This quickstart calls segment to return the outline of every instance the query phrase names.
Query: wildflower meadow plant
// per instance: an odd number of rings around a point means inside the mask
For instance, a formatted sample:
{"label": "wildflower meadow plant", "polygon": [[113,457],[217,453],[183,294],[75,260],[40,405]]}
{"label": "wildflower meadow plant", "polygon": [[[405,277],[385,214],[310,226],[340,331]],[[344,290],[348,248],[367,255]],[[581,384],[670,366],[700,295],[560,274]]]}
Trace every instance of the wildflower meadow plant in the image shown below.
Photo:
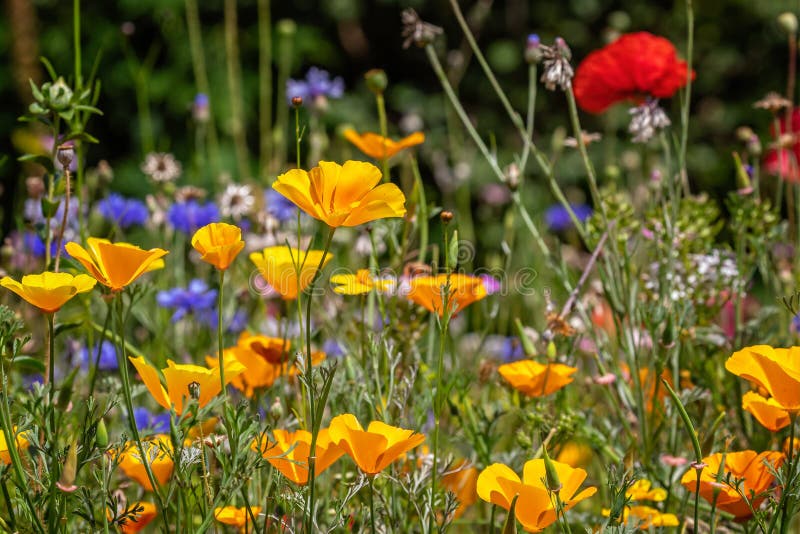
{"label": "wildflower meadow plant", "polygon": [[[724,101],[697,97],[733,59],[715,55],[706,21],[695,31],[695,12],[711,8],[682,2],[669,36],[637,29],[656,25],[639,11],[615,11],[605,32],[558,32],[570,25],[527,29],[525,17],[504,17],[519,27],[499,44],[483,44],[501,7],[486,4],[465,14],[459,1],[449,0],[448,20],[427,22],[413,8],[402,11],[398,39],[382,34],[383,47],[402,46],[420,72],[405,80],[400,68],[371,69],[351,81],[352,67],[373,57],[357,11],[337,7],[336,29],[352,66],[334,62],[339,47],[325,46],[315,19],[273,21],[270,2],[224,3],[219,31],[209,31],[215,7],[192,0],[166,8],[163,29],[185,47],[138,55],[140,17],[122,26],[126,70],[88,69],[81,46],[88,36],[80,0],[74,0],[70,22],[73,48],[42,62],[50,80],[25,85],[24,131],[10,133],[28,178],[0,192],[3,231],[10,230],[0,256],[0,448],[0,531],[43,534],[81,532],[403,533],[482,532],[685,532],[787,534],[800,529],[800,341],[800,185],[796,75],[798,22],[791,12],[756,33],[780,32],[787,47],[786,92],[765,95],[746,113],[727,113]],[[137,139],[118,162],[105,149],[118,139],[89,133],[120,129],[115,109],[102,110],[106,84],[127,71],[136,97],[128,120]],[[189,87],[170,87],[160,71],[185,52]],[[710,153],[702,124],[720,114],[728,121],[713,137],[729,141],[721,156]],[[724,161],[729,184],[712,190],[702,186],[711,161]],[[289,77],[306,59],[330,60],[342,77],[312,66],[301,80]],[[771,57],[749,48],[748,60],[767,73]],[[66,54],[72,54],[72,72],[58,75]]]}

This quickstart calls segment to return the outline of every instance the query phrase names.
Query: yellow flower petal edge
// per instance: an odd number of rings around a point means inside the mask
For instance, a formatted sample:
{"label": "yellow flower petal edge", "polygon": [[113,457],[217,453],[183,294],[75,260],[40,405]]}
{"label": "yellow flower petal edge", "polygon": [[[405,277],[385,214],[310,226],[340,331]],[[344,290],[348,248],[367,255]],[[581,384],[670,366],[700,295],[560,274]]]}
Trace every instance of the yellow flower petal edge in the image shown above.
{"label": "yellow flower petal edge", "polygon": [[0,279],[0,286],[5,287],[45,313],[54,313],[73,297],[78,294],[90,291],[96,284],[96,280],[85,274],[74,276],[68,273],[47,271],[40,274],[24,275],[20,283],[8,276]]}
{"label": "yellow flower petal edge", "polygon": [[379,219],[390,217],[401,217],[405,215],[405,196],[396,185],[389,183],[378,185],[381,179],[381,171],[370,163],[350,160],[341,165],[334,162],[320,161],[318,166],[308,171],[297,169],[291,170],[279,176],[273,184],[273,188],[295,204],[310,216],[322,221],[332,228],[343,226],[356,226]]}
{"label": "yellow flower petal edge", "polygon": [[169,252],[158,248],[148,250],[126,243],[112,243],[105,239],[90,237],[87,241],[87,249],[75,242],[66,243],[65,249],[69,255],[82,264],[97,281],[115,291],[119,291],[134,281],[144,273],[158,266],[158,261]]}
{"label": "yellow flower petal edge", "polygon": [[352,129],[348,129],[343,132],[344,137],[366,155],[376,159],[390,158],[407,148],[421,144],[425,141],[425,137],[423,133],[419,132],[415,132],[404,138],[398,141],[387,138],[375,133],[369,132],[361,134]]}

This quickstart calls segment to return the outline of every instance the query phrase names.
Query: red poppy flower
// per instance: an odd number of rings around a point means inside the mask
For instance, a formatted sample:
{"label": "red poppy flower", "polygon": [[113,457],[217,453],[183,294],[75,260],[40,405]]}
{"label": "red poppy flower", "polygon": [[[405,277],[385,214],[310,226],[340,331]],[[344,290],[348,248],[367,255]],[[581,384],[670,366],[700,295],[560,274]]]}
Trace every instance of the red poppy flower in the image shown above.
{"label": "red poppy flower", "polygon": [[[788,122],[783,114],[780,123],[780,136],[782,137],[786,134],[792,134],[794,138],[790,146],[782,148],[775,148],[768,151],[764,160],[764,165],[765,169],[769,174],[778,175],[789,182],[800,183],[800,144],[800,109],[796,108],[792,110],[791,125],[791,130],[787,129]],[[775,136],[774,126],[771,133]]]}
{"label": "red poppy flower", "polygon": [[[687,62],[678,59],[675,48],[667,39],[645,32],[638,32],[624,35],[605,47],[589,54],[577,68],[573,84],[575,97],[579,106],[584,110],[591,113],[600,113],[613,104],[625,100],[639,101],[648,96],[659,98],[668,98],[687,83]],[[693,70],[692,79],[696,75]]]}

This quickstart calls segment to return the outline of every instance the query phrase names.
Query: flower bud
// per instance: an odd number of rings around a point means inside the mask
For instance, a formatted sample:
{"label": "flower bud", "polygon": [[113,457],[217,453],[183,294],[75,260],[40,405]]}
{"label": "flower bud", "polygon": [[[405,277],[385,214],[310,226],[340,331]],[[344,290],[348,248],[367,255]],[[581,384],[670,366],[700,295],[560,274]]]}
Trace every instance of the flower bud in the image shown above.
{"label": "flower bud", "polygon": [[798,22],[797,18],[795,14],[791,12],[784,12],[778,16],[777,21],[782,30],[783,30],[788,34],[793,35],[797,33],[798,29]]}
{"label": "flower bud", "polygon": [[543,443],[542,447],[545,466],[546,478],[545,482],[548,490],[557,494],[562,487],[555,464],[549,456],[545,445]]}
{"label": "flower bud", "polygon": [[371,69],[364,75],[367,87],[370,91],[376,95],[383,94],[388,85],[388,78],[384,70],[380,69]]}
{"label": "flower bud", "polygon": [[103,419],[101,418],[98,422],[96,427],[95,438],[95,443],[99,448],[104,449],[107,447],[109,442],[107,429]]}
{"label": "flower bud", "polygon": [[557,354],[557,350],[555,345],[554,342],[550,341],[547,346],[547,353],[548,359],[553,360],[556,358]]}
{"label": "flower bud", "polygon": [[297,27],[296,23],[290,19],[281,19],[277,24],[277,31],[279,35],[286,37],[292,36],[296,33]]}
{"label": "flower bud", "polygon": [[59,77],[55,82],[49,85],[47,92],[48,99],[52,109],[58,111],[64,110],[71,102],[73,95],[71,88],[67,85],[63,78]]}
{"label": "flower bud", "polygon": [[525,331],[523,326],[521,322],[518,318],[515,318],[515,325],[517,329],[518,335],[524,352],[526,356],[531,357],[536,356],[537,352],[535,347],[531,340]]}
{"label": "flower bud", "polygon": [[280,398],[276,397],[269,410],[270,416],[276,421],[280,420],[284,415],[284,410]]}
{"label": "flower bud", "polygon": [[541,42],[538,34],[530,34],[527,39],[524,55],[526,62],[530,64],[537,64],[541,61],[542,57]]}
{"label": "flower bud", "polygon": [[298,108],[302,106],[303,104],[303,98],[300,96],[293,96],[291,100],[292,105],[294,108]]}
{"label": "flower bud", "polygon": [[440,213],[440,217],[441,221],[445,224],[448,224],[453,220],[454,216],[453,212],[452,212],[448,210],[444,210]]}
{"label": "flower bud", "polygon": [[61,490],[65,492],[73,492],[78,488],[74,484],[77,472],[77,444],[74,440],[69,447],[67,453],[67,457],[61,472],[61,476],[56,485]]}

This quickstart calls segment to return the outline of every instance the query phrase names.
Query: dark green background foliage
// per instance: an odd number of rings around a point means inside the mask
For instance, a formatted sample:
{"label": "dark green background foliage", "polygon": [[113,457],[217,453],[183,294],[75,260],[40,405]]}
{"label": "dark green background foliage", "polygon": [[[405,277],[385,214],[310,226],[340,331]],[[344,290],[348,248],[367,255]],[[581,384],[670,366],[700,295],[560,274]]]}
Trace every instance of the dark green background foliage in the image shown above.
{"label": "dark green background foliage", "polygon": [[[445,104],[440,88],[420,49],[402,50],[400,11],[413,6],[424,19],[446,29],[437,46],[452,68],[456,50],[468,51],[446,1],[420,1],[303,0],[273,3],[273,23],[287,17],[298,23],[291,76],[300,77],[314,64],[346,79],[347,97],[333,102],[325,119],[333,136],[343,122],[362,130],[378,130],[374,103],[361,78],[366,69],[385,68],[391,83],[387,97],[391,122],[409,111],[422,117],[428,140],[422,153],[422,166],[429,166],[432,151],[445,151],[452,165],[459,160],[476,165],[471,174],[473,195],[478,184],[492,180],[467,139],[455,140],[461,147],[453,151],[452,139],[446,139]],[[178,0],[83,1],[84,70],[88,72],[96,58],[103,92],[98,105],[106,114],[91,120],[88,130],[102,141],[88,152],[88,166],[106,158],[115,169],[114,189],[140,196],[149,189],[138,168],[143,158],[138,133],[134,76],[137,63],[152,57],[153,67],[146,80],[154,126],[156,150],[171,151],[184,163],[192,161],[193,139],[189,110],[196,91],[184,15],[184,1]],[[707,0],[696,2],[695,66],[697,73],[692,105],[693,123],[689,145],[689,167],[694,190],[713,190],[718,197],[735,186],[730,152],[737,147],[735,128],[750,124],[767,145],[768,113],[754,110],[751,104],[770,90],[785,91],[787,55],[786,37],[775,20],[778,13],[799,7],[795,1]],[[685,52],[685,2],[661,2],[584,0],[481,2],[461,4],[472,18],[481,45],[515,106],[524,110],[527,91],[527,69],[522,55],[527,34],[537,31],[545,44],[562,35],[573,49],[574,65],[615,32],[647,30],[667,37]],[[14,161],[18,153],[11,144],[11,134],[31,95],[20,75],[18,47],[14,45],[12,6],[25,0],[7,0],[5,17],[0,18],[0,47],[6,67],[0,70],[0,152],[11,156],[0,169],[7,205],[9,193],[19,190],[26,171]],[[482,72],[470,61],[459,85],[460,95],[485,138],[494,137],[501,163],[510,163],[509,151],[520,144]],[[223,159],[235,167],[229,123],[221,1],[203,1],[200,7],[215,116],[222,135]],[[72,73],[72,1],[32,1],[39,55],[49,58],[59,73]],[[248,141],[254,155],[257,151],[258,34],[256,0],[240,0],[239,5],[240,45]],[[624,137],[628,116],[623,105],[600,117],[583,116],[585,129],[606,132],[606,142],[591,147],[599,169],[619,161],[630,184],[643,167],[636,163],[642,153],[610,140]],[[568,124],[564,96],[539,90],[536,128],[539,145],[548,148],[553,131]],[[563,183],[585,183],[577,155],[567,152],[559,162],[558,175]],[[47,75],[38,64],[22,73],[42,79]],[[119,28],[127,21],[136,25],[133,35],[125,38]],[[208,184],[211,178],[197,179],[190,166],[184,181]],[[667,105],[676,123],[678,102]],[[629,151],[628,158],[619,158],[622,149]]]}

